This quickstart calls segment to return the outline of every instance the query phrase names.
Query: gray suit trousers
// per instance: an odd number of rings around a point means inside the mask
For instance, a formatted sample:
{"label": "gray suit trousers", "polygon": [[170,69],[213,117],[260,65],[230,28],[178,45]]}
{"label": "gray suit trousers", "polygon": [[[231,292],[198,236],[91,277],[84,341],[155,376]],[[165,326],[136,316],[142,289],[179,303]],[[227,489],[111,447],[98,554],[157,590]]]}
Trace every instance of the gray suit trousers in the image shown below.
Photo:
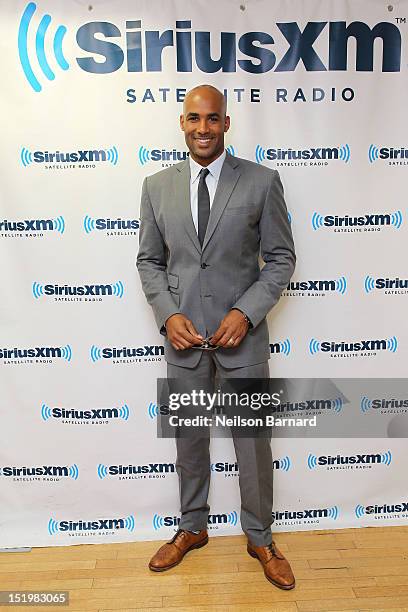
{"label": "gray suit trousers", "polygon": [[[235,437],[232,429],[233,442],[239,469],[239,482],[241,498],[241,526],[251,543],[256,546],[266,546],[272,542],[271,532],[273,495],[273,468],[270,438],[251,438]],[[200,437],[176,437],[177,456],[176,465],[179,481],[181,512],[180,528],[187,530],[201,530],[206,528],[210,508],[207,501],[210,483],[210,437],[208,428],[208,436]],[[197,366],[192,369],[167,363],[167,378],[184,378],[189,375],[203,379],[210,392],[215,390],[215,376],[226,378],[269,378],[268,362],[237,368],[224,368],[217,359],[216,352],[204,352]]]}

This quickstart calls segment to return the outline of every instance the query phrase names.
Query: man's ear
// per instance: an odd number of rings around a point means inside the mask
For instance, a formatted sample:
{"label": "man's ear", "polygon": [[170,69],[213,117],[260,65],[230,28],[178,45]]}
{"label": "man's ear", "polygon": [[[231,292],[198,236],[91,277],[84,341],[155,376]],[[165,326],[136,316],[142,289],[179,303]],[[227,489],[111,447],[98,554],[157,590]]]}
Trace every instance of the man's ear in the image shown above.
{"label": "man's ear", "polygon": [[182,113],[180,116],[180,127],[183,132],[184,130],[184,116]]}
{"label": "man's ear", "polygon": [[230,117],[228,116],[225,117],[224,128],[224,132],[227,132],[229,130],[230,126]]}

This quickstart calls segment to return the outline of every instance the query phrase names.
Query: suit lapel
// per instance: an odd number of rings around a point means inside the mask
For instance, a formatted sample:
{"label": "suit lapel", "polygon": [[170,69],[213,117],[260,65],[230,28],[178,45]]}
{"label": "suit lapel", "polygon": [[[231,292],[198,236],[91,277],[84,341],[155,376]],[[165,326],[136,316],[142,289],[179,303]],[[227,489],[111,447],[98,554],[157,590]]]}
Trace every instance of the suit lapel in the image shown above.
{"label": "suit lapel", "polygon": [[191,212],[190,191],[190,169],[188,157],[187,159],[175,167],[177,171],[175,174],[175,194],[176,212],[178,217],[184,225],[189,236],[199,253],[201,253],[201,247],[193,221]]}
{"label": "suit lapel", "polygon": [[210,215],[202,249],[204,251],[214,232],[220,220],[222,214],[227,204],[240,175],[239,168],[239,163],[231,156],[227,153],[221,172],[213,203],[211,207]]}

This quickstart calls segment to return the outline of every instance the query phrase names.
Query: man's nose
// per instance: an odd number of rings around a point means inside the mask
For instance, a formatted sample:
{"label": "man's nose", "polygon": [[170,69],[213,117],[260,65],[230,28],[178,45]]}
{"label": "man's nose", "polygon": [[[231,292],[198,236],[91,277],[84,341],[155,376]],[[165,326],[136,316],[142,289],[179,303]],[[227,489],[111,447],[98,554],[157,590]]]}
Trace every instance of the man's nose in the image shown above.
{"label": "man's nose", "polygon": [[199,123],[198,130],[201,133],[207,133],[208,129],[208,124],[206,119],[201,119]]}

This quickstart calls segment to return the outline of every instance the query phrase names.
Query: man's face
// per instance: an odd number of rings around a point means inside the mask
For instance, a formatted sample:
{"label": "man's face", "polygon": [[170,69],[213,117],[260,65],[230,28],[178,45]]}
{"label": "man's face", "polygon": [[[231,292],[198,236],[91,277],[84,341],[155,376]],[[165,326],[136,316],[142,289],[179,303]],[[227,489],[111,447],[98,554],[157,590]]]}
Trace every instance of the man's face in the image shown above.
{"label": "man's face", "polygon": [[228,131],[230,124],[230,118],[224,114],[224,108],[223,99],[215,92],[209,89],[203,88],[187,96],[184,105],[184,113],[180,117],[180,124],[185,136],[185,141],[192,157],[196,162],[204,166],[208,165],[218,157],[224,151],[224,133]]}

